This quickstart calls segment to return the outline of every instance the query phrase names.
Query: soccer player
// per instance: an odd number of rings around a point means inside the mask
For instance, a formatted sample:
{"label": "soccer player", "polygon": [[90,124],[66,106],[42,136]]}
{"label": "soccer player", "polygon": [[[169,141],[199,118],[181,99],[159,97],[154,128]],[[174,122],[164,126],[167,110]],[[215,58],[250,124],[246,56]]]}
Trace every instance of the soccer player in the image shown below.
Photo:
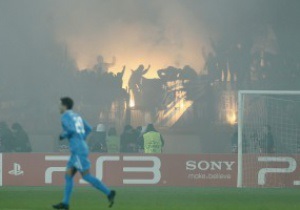
{"label": "soccer player", "polygon": [[59,136],[59,140],[68,139],[70,144],[70,149],[71,155],[67,164],[66,172],[65,177],[65,184],[64,197],[61,203],[52,206],[55,209],[62,209],[69,210],[69,202],[72,191],[73,185],[73,178],[78,170],[81,174],[83,179],[89,183],[94,187],[105,194],[107,196],[109,203],[109,207],[113,206],[116,193],[115,191],[108,188],[99,180],[95,177],[91,175],[89,171],[90,167],[90,162],[88,158],[88,154],[89,152],[87,144],[85,140],[88,135],[92,130],[90,126],[87,122],[82,119],[79,115],[72,111],[73,105],[74,104],[72,99],[68,97],[60,98],[61,102],[60,111],[62,115],[61,119],[63,131]]}

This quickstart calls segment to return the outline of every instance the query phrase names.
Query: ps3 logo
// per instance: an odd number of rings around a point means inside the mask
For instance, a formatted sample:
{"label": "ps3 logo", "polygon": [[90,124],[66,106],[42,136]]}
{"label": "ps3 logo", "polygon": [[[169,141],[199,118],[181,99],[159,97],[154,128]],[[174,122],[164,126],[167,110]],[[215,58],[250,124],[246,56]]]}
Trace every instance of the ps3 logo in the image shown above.
{"label": "ps3 logo", "polygon": [[21,165],[17,163],[14,163],[13,168],[14,169],[8,172],[11,176],[12,175],[17,176],[22,175],[25,173],[23,172],[25,171],[21,170]]}
{"label": "ps3 logo", "polygon": [[[161,179],[161,172],[160,170],[161,166],[161,162],[159,158],[155,156],[123,156],[122,158],[119,156],[102,156],[96,159],[96,175],[101,181],[103,178],[103,174],[104,164],[109,164],[109,162],[137,162],[152,162],[152,166],[148,167],[132,167],[123,166],[123,173],[143,173],[141,174],[148,173],[154,174],[151,179],[122,179],[123,184],[150,184],[148,185],[154,184],[158,184]],[[66,167],[50,167],[46,169],[45,176],[45,184],[53,184],[53,178],[52,180],[53,173],[58,172],[64,172]],[[67,156],[45,156],[45,161],[66,161],[70,158]],[[80,183],[82,184],[86,183],[84,180],[80,179]]]}
{"label": "ps3 logo", "polygon": [[[262,185],[262,186],[266,184],[266,180],[267,174],[274,173],[294,173],[297,167],[297,163],[295,159],[291,157],[258,157],[258,162],[275,163],[283,163],[288,164],[288,167],[284,168],[274,168],[276,167],[270,168],[263,168],[259,170],[258,175],[258,185]],[[296,186],[300,185],[300,181],[295,181],[297,180],[293,181],[293,185]]]}

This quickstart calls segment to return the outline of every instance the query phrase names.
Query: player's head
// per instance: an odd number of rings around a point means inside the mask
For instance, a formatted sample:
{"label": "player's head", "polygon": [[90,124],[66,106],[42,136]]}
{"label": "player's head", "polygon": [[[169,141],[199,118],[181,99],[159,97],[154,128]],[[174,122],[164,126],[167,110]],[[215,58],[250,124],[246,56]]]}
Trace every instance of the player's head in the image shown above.
{"label": "player's head", "polygon": [[73,108],[74,103],[72,99],[69,97],[64,97],[59,100],[61,101],[60,108],[60,113],[63,113],[68,110],[72,110]]}

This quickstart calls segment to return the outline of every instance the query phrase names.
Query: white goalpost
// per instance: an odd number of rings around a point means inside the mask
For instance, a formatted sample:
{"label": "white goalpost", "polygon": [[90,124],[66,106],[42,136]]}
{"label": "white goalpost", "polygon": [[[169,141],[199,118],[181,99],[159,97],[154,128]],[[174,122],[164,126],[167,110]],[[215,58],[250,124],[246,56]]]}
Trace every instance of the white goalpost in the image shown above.
{"label": "white goalpost", "polygon": [[[294,164],[288,157],[298,154],[300,150],[300,91],[257,90],[242,90],[238,92],[238,164],[237,187],[258,187],[287,186],[286,182],[286,178],[282,178],[282,173],[290,173],[296,170]],[[278,168],[274,166],[274,162],[281,164]],[[257,172],[260,167],[260,173]],[[266,181],[266,176],[269,179]]]}

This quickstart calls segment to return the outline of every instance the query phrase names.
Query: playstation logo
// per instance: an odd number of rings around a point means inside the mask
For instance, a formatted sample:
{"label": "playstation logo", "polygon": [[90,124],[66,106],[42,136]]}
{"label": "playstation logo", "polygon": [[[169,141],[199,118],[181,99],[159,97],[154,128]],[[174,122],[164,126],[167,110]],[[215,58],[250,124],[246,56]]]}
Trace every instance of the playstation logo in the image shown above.
{"label": "playstation logo", "polygon": [[14,163],[14,167],[13,170],[9,171],[8,173],[11,175],[17,176],[25,174],[23,173],[25,172],[21,170],[21,165],[17,163]]}

